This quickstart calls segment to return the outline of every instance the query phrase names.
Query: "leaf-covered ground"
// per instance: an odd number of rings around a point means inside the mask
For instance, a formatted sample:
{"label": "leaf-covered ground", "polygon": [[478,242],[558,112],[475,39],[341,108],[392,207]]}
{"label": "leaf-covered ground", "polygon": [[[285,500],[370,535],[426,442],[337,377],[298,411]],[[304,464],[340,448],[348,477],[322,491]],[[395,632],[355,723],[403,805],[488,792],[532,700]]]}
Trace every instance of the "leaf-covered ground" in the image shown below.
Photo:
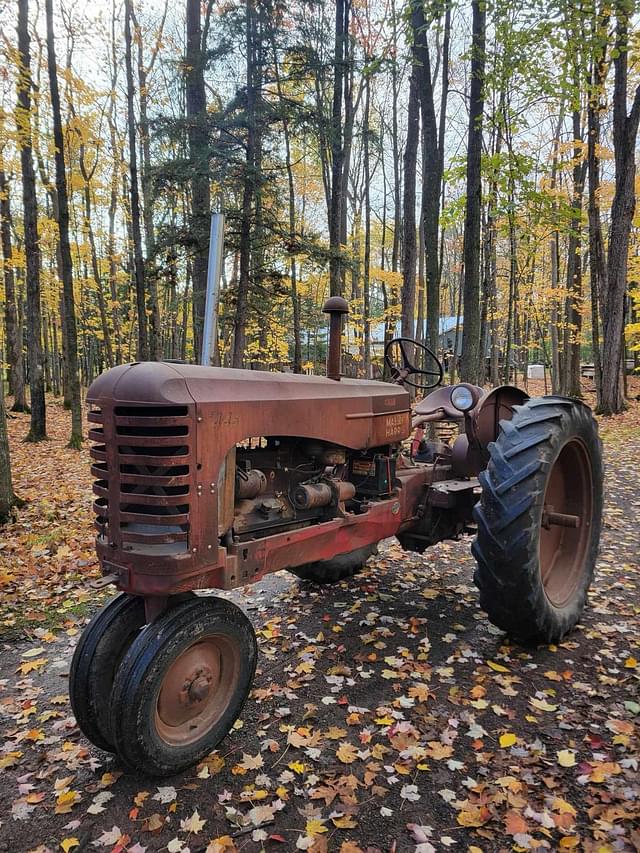
{"label": "leaf-covered ground", "polygon": [[630,412],[603,425],[607,471],[606,519],[596,581],[582,625],[560,646],[527,651],[507,644],[478,608],[468,541],[442,544],[422,556],[406,554],[391,541],[356,580],[322,591],[283,572],[232,597],[246,609],[258,632],[261,653],[254,691],[236,728],[213,756],[193,770],[164,782],[124,773],[116,760],[89,745],[75,725],[67,699],[67,674],[73,647],[87,618],[102,599],[86,585],[97,569],[92,549],[91,506],[87,454],[64,449],[68,417],[56,403],[51,407],[50,442],[36,446],[22,444],[28,421],[22,415],[10,420],[16,488],[29,503],[3,531],[0,552],[0,851],[216,851],[418,851],[582,850],[603,852],[640,849],[640,559],[639,512],[640,408],[636,402]]}

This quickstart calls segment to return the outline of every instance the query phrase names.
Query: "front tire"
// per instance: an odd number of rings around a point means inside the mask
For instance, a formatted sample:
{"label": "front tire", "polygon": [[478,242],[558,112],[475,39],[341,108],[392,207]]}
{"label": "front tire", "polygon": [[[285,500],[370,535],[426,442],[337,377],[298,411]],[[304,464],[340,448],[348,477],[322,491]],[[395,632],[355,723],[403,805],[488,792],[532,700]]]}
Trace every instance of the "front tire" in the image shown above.
{"label": "front tire", "polygon": [[498,440],[489,444],[490,461],[486,470],[479,475],[483,495],[473,513],[479,528],[471,550],[477,562],[474,580],[480,591],[480,603],[492,623],[523,644],[557,642],[575,626],[583,612],[596,561],[601,527],[603,477],[601,447],[596,424],[589,408],[575,400],[559,397],[530,398],[523,406],[516,406],[513,419],[501,422]]}
{"label": "front tire", "polygon": [[212,597],[195,597],[162,614],[137,637],[118,669],[111,697],[110,714],[114,742],[121,759],[132,769],[154,776],[173,775],[193,765],[214,750],[229,731],[240,713],[250,690],[256,666],[257,644],[253,627],[242,611],[228,600]]}
{"label": "front tire", "polygon": [[145,623],[144,599],[121,592],[104,605],[91,620],[82,633],[74,651],[69,676],[69,692],[72,710],[81,731],[93,744],[106,751],[114,752],[109,720],[109,702],[117,668],[129,647]]}

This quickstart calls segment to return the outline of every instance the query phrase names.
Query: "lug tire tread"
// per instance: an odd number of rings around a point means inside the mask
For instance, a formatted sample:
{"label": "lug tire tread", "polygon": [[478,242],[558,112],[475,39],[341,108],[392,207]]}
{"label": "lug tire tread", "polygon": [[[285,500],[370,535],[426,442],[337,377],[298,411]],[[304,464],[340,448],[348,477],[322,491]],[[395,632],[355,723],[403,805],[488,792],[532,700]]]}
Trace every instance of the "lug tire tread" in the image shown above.
{"label": "lug tire tread", "polygon": [[[482,487],[481,499],[474,509],[474,517],[477,523],[477,535],[472,545],[472,553],[477,563],[474,581],[480,592],[480,604],[492,623],[523,644],[557,642],[577,624],[585,604],[596,561],[601,521],[603,480],[601,446],[596,423],[589,408],[577,400],[553,396],[532,399],[516,407],[511,421],[501,421],[498,439],[488,445],[490,457],[487,469],[478,476]],[[548,598],[541,583],[538,549],[542,506],[548,475],[564,443],[574,436],[581,438],[590,457],[594,490],[593,523],[580,582],[572,598],[562,607],[555,607]]]}

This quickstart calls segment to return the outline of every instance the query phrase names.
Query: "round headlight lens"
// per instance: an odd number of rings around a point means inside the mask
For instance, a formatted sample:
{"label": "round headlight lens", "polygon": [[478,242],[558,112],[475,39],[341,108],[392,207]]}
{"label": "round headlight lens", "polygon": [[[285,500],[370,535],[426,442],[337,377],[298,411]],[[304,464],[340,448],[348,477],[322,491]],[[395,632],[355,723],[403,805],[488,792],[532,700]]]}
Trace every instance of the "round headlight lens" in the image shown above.
{"label": "round headlight lens", "polygon": [[451,402],[454,407],[460,411],[465,412],[472,408],[474,401],[473,396],[470,389],[464,386],[455,386],[451,392]]}

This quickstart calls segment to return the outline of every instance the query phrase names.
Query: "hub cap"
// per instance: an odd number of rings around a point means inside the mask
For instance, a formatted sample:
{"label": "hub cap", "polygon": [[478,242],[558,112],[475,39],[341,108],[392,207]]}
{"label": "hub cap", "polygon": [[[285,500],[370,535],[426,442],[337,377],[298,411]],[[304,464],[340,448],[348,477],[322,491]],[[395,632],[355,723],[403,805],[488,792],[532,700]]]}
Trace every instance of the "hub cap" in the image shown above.
{"label": "hub cap", "polygon": [[587,450],[582,440],[575,438],[568,441],[562,448],[551,469],[545,492],[541,523],[539,552],[541,577],[545,593],[552,604],[558,608],[566,605],[578,588],[591,535],[593,508],[593,484],[591,466]]}
{"label": "hub cap", "polygon": [[183,746],[197,741],[215,725],[224,713],[237,684],[240,670],[239,649],[225,636],[210,636],[202,639],[187,648],[171,665],[163,677],[156,705],[155,724],[158,735],[168,744]]}

